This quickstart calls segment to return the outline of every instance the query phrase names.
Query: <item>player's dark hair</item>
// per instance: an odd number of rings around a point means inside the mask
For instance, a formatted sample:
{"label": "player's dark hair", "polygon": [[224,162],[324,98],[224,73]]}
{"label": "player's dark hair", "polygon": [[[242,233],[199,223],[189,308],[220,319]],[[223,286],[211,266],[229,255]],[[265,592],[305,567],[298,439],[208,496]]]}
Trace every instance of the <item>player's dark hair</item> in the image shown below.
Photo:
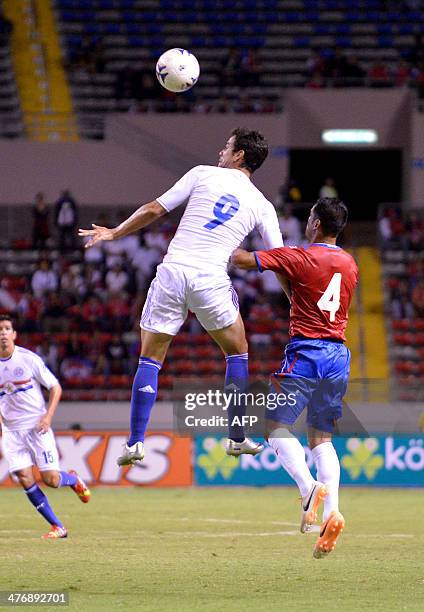
{"label": "player's dark hair", "polygon": [[237,152],[243,149],[244,153],[244,159],[242,167],[244,167],[252,173],[262,165],[268,154],[268,144],[263,135],[257,131],[250,130],[246,128],[237,127],[232,131],[231,136],[234,136],[233,152]]}
{"label": "player's dark hair", "polygon": [[13,330],[14,328],[14,323],[12,318],[7,314],[0,314],[0,322],[5,321],[9,321],[12,325]]}
{"label": "player's dark hair", "polygon": [[348,217],[348,210],[345,204],[337,198],[319,198],[314,206],[314,216],[320,220],[322,233],[325,236],[337,237],[342,232],[346,225]]}

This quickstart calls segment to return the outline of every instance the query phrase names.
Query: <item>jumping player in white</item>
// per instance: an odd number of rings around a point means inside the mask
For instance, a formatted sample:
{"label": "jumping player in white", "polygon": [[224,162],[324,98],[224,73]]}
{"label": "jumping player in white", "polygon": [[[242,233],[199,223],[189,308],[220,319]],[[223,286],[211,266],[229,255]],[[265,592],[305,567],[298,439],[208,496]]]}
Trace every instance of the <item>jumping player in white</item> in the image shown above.
{"label": "jumping player in white", "polygon": [[[267,249],[281,247],[283,242],[274,207],[250,181],[252,173],[260,167],[268,155],[268,145],[260,133],[237,127],[232,133],[224,148],[220,151],[218,166],[198,166],[190,170],[170,189],[157,199],[142,206],[120,225],[112,229],[93,225],[91,230],[80,230],[78,235],[90,237],[86,248],[105,240],[117,240],[146,226],[188,200],[186,208],[174,237],[150,287],[141,317],[141,354],[133,385],[131,404],[131,434],[122,456],[118,458],[118,465],[130,465],[144,458],[144,437],[149,418],[157,393],[158,375],[171,342],[186,319],[189,310],[195,314],[201,324],[220,347],[226,358],[225,389],[246,391],[248,380],[248,349],[243,322],[239,312],[238,299],[227,272],[227,265],[232,252],[253,229],[257,228]],[[263,445],[246,438],[242,426],[231,426],[234,417],[242,415],[243,407],[232,405],[228,409],[229,437],[226,447],[227,454],[237,456],[244,453],[255,455],[263,450]]]}
{"label": "jumping player in white", "polygon": [[[50,531],[41,537],[48,539],[66,538],[68,533],[64,525],[55,515],[46,496],[34,480],[33,465],[37,465],[44,483],[53,488],[68,486],[72,488],[82,502],[87,503],[90,498],[90,491],[75,471],[68,472],[60,471],[57,450],[51,422],[63,391],[58,381],[39,356],[32,352],[15,344],[16,335],[11,318],[6,315],[0,315],[0,409],[2,425],[2,452],[9,465],[9,471],[16,476],[30,501],[51,526]],[[41,390],[41,385],[49,390],[49,397],[47,409]]]}

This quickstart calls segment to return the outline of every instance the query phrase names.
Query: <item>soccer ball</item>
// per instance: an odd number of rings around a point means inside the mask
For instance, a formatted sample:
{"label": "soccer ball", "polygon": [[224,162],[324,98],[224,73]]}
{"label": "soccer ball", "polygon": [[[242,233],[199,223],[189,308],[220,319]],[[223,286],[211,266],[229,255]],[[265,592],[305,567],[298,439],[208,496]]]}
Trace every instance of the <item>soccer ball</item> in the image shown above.
{"label": "soccer ball", "polygon": [[183,92],[188,90],[197,82],[200,72],[200,67],[198,61],[194,55],[185,49],[177,48],[173,48],[163,53],[158,60],[156,66],[156,75],[160,84],[166,89],[172,92]]}

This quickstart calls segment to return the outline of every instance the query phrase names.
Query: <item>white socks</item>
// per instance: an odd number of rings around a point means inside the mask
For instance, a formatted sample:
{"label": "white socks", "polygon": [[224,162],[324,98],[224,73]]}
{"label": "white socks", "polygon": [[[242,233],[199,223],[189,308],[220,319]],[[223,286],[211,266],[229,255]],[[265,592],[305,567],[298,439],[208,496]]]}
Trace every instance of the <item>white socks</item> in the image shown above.
{"label": "white socks", "polygon": [[339,482],[340,480],[340,465],[337,454],[333,445],[331,442],[324,442],[312,449],[312,454],[317,470],[317,480],[326,485],[328,494],[324,500],[324,507],[323,520],[326,520],[332,511],[338,511]]}
{"label": "white socks", "polygon": [[282,466],[295,481],[299,488],[302,498],[307,496],[315,482],[306,463],[304,448],[296,437],[291,434],[286,428],[280,428],[273,431],[268,440],[270,445],[275,451]]}

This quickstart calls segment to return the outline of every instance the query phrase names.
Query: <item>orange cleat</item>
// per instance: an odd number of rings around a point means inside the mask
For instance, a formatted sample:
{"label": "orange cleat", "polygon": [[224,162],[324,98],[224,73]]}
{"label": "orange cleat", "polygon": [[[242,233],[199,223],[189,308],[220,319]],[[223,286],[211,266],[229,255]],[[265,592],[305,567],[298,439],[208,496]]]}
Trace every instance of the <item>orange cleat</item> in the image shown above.
{"label": "orange cleat", "polygon": [[50,531],[47,533],[41,536],[42,539],[54,539],[67,538],[68,534],[68,532],[66,528],[65,527],[61,527],[57,525],[52,525]]}
{"label": "orange cleat", "polygon": [[77,478],[77,483],[71,487],[75,492],[83,503],[88,503],[90,500],[91,494],[90,490],[84,482],[78,475],[76,471],[72,470],[68,470],[70,474],[74,474]]}
{"label": "orange cleat", "polygon": [[320,535],[315,545],[313,553],[314,558],[320,558],[324,557],[334,550],[336,545],[338,536],[342,533],[345,525],[345,520],[342,514],[337,511],[333,511],[325,522],[321,526]]}

